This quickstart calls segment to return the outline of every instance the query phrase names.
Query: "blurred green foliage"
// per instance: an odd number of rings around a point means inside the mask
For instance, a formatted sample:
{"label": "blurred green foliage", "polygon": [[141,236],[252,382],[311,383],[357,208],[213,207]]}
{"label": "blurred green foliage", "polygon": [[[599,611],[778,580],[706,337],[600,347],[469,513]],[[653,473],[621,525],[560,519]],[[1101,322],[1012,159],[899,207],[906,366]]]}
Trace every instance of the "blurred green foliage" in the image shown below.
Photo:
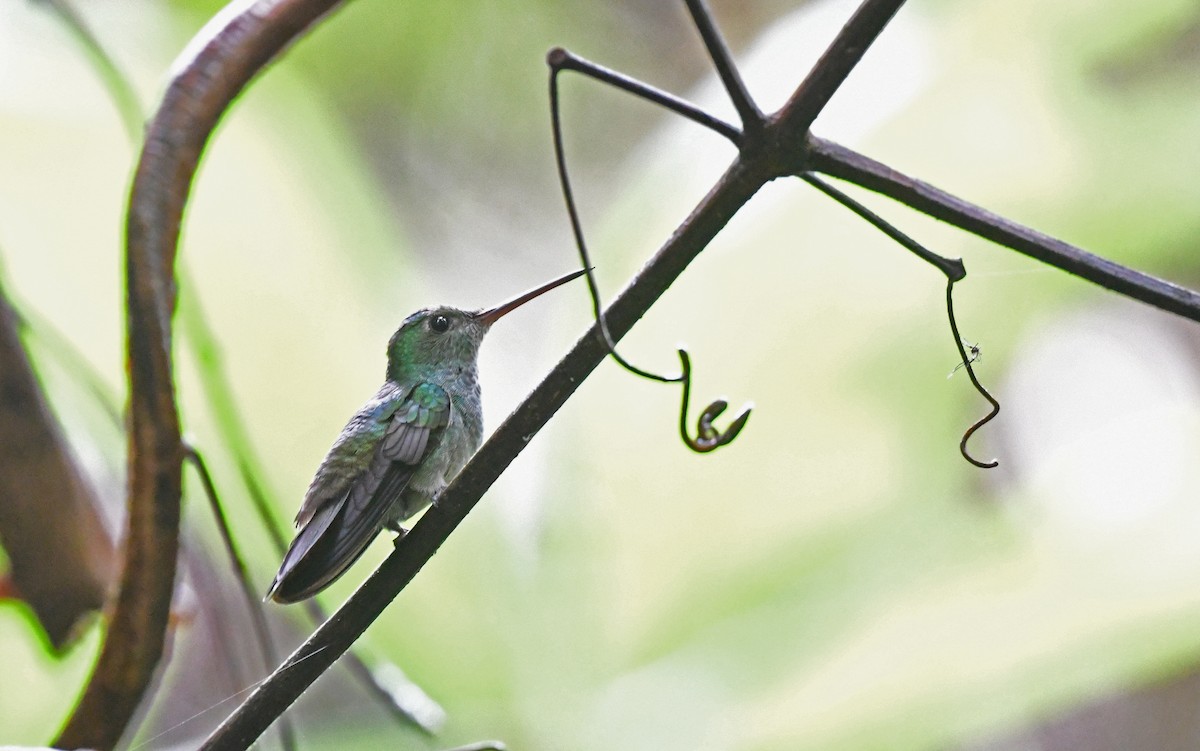
{"label": "blurred green foliage", "polygon": [[[366,637],[370,650],[399,664],[449,711],[444,746],[494,736],[515,749],[923,749],[960,747],[1113,692],[1192,670],[1200,656],[1200,562],[1191,544],[1200,528],[1194,501],[1200,418],[1190,343],[1166,316],[1141,312],[1096,288],[878,200],[872,205],[942,254],[964,256],[969,274],[956,295],[963,332],[984,346],[981,373],[1007,407],[976,449],[1003,462],[993,474],[974,470],[957,456],[957,438],[983,407],[961,376],[945,379],[956,359],[944,319],[941,277],[801,184],[774,184],[754,201],[628,338],[624,354],[650,368],[673,369],[675,341],[691,345],[700,401],[722,390],[758,405],[739,441],[709,457],[689,454],[674,437],[678,392],[602,366]],[[542,56],[555,43],[679,92],[709,75],[695,35],[674,3],[512,2],[350,4],[253,85],[221,127],[200,173],[182,247],[210,322],[282,519],[291,516],[315,466],[346,418],[382,379],[384,342],[406,313],[429,302],[487,305],[575,263],[552,172]],[[816,125],[820,134],[1112,259],[1188,283],[1196,279],[1200,101],[1195,48],[1200,12],[1184,1],[911,3]],[[112,385],[121,383],[120,218],[133,155],[97,82],[55,24],[32,5],[0,9],[0,234],[10,288],[64,332]],[[610,295],[673,228],[731,156],[718,140],[578,79],[567,86],[569,145],[602,282]],[[17,607],[3,607],[0,634],[12,678],[0,684],[0,742],[41,743],[55,730],[97,647],[94,633],[61,663],[43,654]],[[582,288],[513,314],[484,347],[487,422],[494,426],[589,322]],[[712,1],[748,63],[752,90],[789,91],[803,71],[790,56],[817,53],[853,5],[813,2],[796,18],[785,5]],[[180,2],[167,6],[119,3],[82,9],[152,103],[170,60],[218,5]],[[236,484],[236,461],[205,404],[190,350],[181,345],[179,375],[188,434],[206,451],[264,586],[277,562]],[[328,710],[310,702],[296,719],[314,748],[376,748],[384,738],[423,747],[361,698]],[[74,411],[68,387],[54,393],[68,427],[109,479],[119,475],[123,445]],[[1080,321],[1100,310],[1133,317],[1147,334],[1101,331],[1102,345],[1076,347]],[[1081,408],[1094,419],[1086,428],[1048,408],[1092,387],[1109,396]],[[335,605],[388,550],[381,541],[326,599]],[[1078,479],[1113,474],[1134,490],[1111,500]],[[1065,382],[1034,366],[1041,346],[1080,378]],[[1148,464],[1143,449],[1167,435],[1175,442],[1170,465]],[[1117,457],[1099,467],[1074,455],[1096,444]],[[1153,410],[1130,395],[1163,393]],[[119,502],[121,481],[106,479],[106,495]],[[1114,364],[1146,363],[1134,379]]]}

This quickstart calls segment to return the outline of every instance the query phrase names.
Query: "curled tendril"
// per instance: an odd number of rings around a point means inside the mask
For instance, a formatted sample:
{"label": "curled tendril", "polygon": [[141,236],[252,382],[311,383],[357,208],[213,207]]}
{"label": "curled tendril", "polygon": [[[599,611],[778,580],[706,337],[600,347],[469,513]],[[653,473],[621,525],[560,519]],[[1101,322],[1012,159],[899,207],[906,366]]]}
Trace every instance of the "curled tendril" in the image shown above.
{"label": "curled tendril", "polygon": [[831,198],[846,207],[884,233],[890,238],[942,272],[947,278],[946,306],[949,323],[961,360],[955,371],[964,366],[974,387],[992,406],[992,411],[966,429],[960,441],[960,452],[965,459],[976,467],[991,468],[998,466],[998,461],[983,462],[972,457],[967,449],[967,441],[977,430],[997,416],[1000,410],[1000,404],[980,382],[974,372],[972,365],[979,357],[978,345],[971,345],[969,355],[959,332],[954,314],[952,292],[955,283],[966,277],[966,271],[961,259],[950,259],[931,251],[843,192],[811,173],[800,173],[799,177]]}
{"label": "curled tendril", "polygon": [[728,403],[722,399],[715,400],[702,411],[697,421],[697,434],[695,438],[689,435],[687,424],[691,383],[691,367],[690,358],[686,350],[678,349],[683,373],[678,380],[682,382],[682,402],[679,425],[681,438],[688,447],[699,453],[707,453],[733,441],[744,427],[752,410],[752,404],[746,404],[727,429],[722,432],[713,426],[713,421],[727,409]]}
{"label": "curled tendril", "polygon": [[947,284],[946,299],[948,321],[961,359],[961,365],[966,371],[974,387],[991,405],[991,410],[967,429],[960,440],[960,452],[967,461],[980,468],[993,468],[999,465],[998,460],[983,462],[972,457],[967,448],[967,442],[976,431],[996,417],[1000,411],[1000,404],[979,381],[973,369],[973,364],[978,358],[978,348],[973,346],[970,356],[958,329],[954,313],[952,291],[956,280],[950,279]]}
{"label": "curled tendril", "polygon": [[568,64],[579,60],[563,50],[552,50],[547,60],[550,65],[549,95],[555,156],[559,179],[575,242],[585,270],[599,338],[612,358],[626,370],[641,377],[660,382],[682,384],[682,404],[680,416],[680,431],[682,439],[689,448],[699,453],[710,452],[733,441],[748,421],[751,405],[746,406],[725,431],[719,431],[712,423],[728,408],[728,402],[718,399],[701,412],[697,422],[697,434],[695,438],[689,434],[687,422],[691,383],[691,360],[685,349],[678,349],[682,365],[682,373],[675,377],[665,376],[642,369],[625,360],[617,351],[603,312],[599,292],[570,183],[565,157],[558,101],[558,75],[562,70],[575,69]]}

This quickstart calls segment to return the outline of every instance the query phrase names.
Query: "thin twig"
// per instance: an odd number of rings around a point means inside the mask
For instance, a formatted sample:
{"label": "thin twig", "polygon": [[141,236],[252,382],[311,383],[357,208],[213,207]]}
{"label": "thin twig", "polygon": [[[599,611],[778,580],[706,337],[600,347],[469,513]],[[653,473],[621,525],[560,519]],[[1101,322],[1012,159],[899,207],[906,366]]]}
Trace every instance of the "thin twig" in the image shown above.
{"label": "thin twig", "polygon": [[884,233],[891,239],[912,252],[923,260],[938,268],[950,281],[957,281],[965,278],[966,272],[961,259],[951,259],[932,252],[895,227],[859,202],[825,181],[810,173],[802,173],[800,178],[843,205]]}
{"label": "thin twig", "polygon": [[1116,263],[1008,219],[948,193],[928,183],[908,176],[883,164],[830,141],[812,138],[809,168],[888,196],[914,209],[1123,295],[1195,321],[1200,321],[1200,293]]}
{"label": "thin twig", "polygon": [[751,96],[742,78],[722,35],[717,30],[711,11],[703,0],[685,0],[688,10],[709,54],[720,79],[740,118],[743,131],[756,134],[762,131],[765,124],[765,116]]}
{"label": "thin twig", "polygon": [[[268,670],[279,661],[279,651],[269,628],[262,602],[251,587],[247,567],[234,539],[211,475],[201,454],[192,445],[185,445],[185,459],[192,464],[200,480],[203,492],[216,522],[218,530],[239,586]],[[284,749],[291,751],[296,748],[296,739],[293,725],[287,717],[282,717],[279,724],[280,740]]]}
{"label": "thin twig", "polygon": [[986,462],[976,460],[967,449],[967,442],[975,432],[996,417],[1000,411],[1000,404],[980,382],[975,374],[973,364],[976,358],[969,357],[958,328],[954,311],[952,294],[955,280],[949,278],[946,291],[946,303],[951,332],[956,344],[961,360],[973,385],[980,394],[984,396],[991,405],[990,412],[970,426],[964,433],[960,441],[960,453],[970,463],[981,468],[993,468],[999,465],[996,459]]}
{"label": "thin twig", "polygon": [[568,70],[577,72],[658,105],[721,135],[736,145],[741,142],[742,132],[738,127],[707,112],[681,98],[628,76],[581,57],[561,47],[554,47],[547,53],[547,64],[554,70]]}
{"label": "thin twig", "polygon": [[973,433],[997,416],[1001,406],[978,379],[972,366],[977,358],[977,353],[969,357],[958,328],[954,311],[952,290],[955,283],[967,277],[965,267],[961,259],[950,259],[931,251],[843,192],[810,173],[803,173],[800,177],[883,232],[890,238],[942,272],[947,278],[946,306],[948,322],[960,356],[959,367],[965,367],[974,387],[992,406],[990,413],[970,426],[964,433],[960,441],[960,452],[967,461],[980,468],[993,468],[999,465],[997,461],[982,462],[972,457],[965,446]]}
{"label": "thin twig", "polygon": [[[643,378],[665,383],[682,383],[683,398],[679,423],[682,441],[691,449],[699,453],[710,452],[733,441],[744,427],[753,407],[747,404],[726,430],[718,432],[711,423],[728,405],[722,400],[713,401],[700,415],[696,438],[688,432],[688,406],[691,387],[691,367],[686,350],[679,350],[682,368],[680,376],[663,376],[640,368],[628,362],[618,352],[603,315],[600,296],[572,189],[566,162],[558,93],[558,76],[565,69],[560,65],[571,56],[564,50],[557,48],[548,55],[547,61],[550,68],[549,99],[554,150],[559,181],[576,245],[586,276],[599,333],[612,358],[628,371]],[[627,86],[630,82],[622,80],[616,82],[610,77],[598,77],[601,81],[621,87]],[[591,73],[588,62],[575,58],[576,69]],[[643,84],[636,93],[661,94]],[[758,134],[762,129],[756,126],[753,133]],[[710,26],[709,33],[716,33]]]}
{"label": "thin twig", "polygon": [[682,376],[674,377],[663,376],[640,368],[627,361],[619,354],[604,317],[601,300],[577,207],[575,202],[566,164],[564,140],[561,122],[558,91],[558,75],[561,69],[557,65],[559,57],[552,52],[548,60],[551,69],[548,94],[551,112],[552,137],[558,176],[573,235],[581,260],[593,305],[593,313],[598,325],[599,334],[609,350],[611,357],[628,371],[644,378],[665,383],[673,383],[682,380]]}

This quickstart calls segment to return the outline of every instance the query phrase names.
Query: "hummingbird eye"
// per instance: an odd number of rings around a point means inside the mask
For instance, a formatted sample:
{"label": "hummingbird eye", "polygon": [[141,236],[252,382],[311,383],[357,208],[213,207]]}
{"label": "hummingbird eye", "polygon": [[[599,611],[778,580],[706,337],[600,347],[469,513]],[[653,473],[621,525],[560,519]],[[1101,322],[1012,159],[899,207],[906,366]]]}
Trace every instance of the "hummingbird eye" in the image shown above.
{"label": "hummingbird eye", "polygon": [[429,325],[432,330],[438,333],[445,333],[450,327],[450,321],[448,317],[444,315],[437,315],[430,319]]}

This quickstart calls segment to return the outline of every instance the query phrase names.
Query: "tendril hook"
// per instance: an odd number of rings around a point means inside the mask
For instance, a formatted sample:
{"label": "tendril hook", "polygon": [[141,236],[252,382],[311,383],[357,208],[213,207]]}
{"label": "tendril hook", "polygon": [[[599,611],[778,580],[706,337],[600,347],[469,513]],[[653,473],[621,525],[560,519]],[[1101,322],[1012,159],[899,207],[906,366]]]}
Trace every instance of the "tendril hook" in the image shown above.
{"label": "tendril hook", "polygon": [[695,438],[690,436],[687,425],[691,384],[691,363],[687,351],[682,348],[678,350],[681,362],[682,374],[678,380],[682,383],[682,401],[679,424],[681,437],[685,444],[694,451],[700,453],[707,453],[733,441],[744,427],[752,410],[752,404],[746,404],[725,431],[721,432],[713,425],[713,421],[727,409],[728,403],[723,399],[714,400],[702,411],[697,421],[697,434]]}

